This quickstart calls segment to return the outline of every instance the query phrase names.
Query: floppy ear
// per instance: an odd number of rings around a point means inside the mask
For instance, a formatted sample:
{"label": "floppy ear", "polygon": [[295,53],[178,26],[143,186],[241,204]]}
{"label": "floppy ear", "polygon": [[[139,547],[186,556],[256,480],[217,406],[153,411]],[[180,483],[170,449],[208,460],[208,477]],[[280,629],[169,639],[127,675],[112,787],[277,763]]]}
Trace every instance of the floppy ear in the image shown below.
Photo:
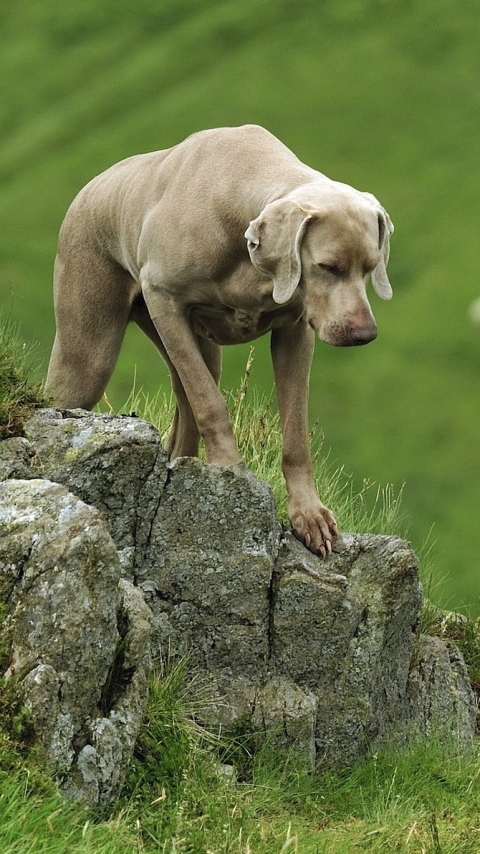
{"label": "floppy ear", "polygon": [[281,199],[267,205],[258,217],[251,222],[245,234],[247,246],[251,261],[258,270],[268,275],[274,281],[273,298],[279,305],[290,299],[299,283],[301,276],[301,265],[300,248],[307,224],[312,217],[290,200]]}
{"label": "floppy ear", "polygon": [[393,225],[386,211],[382,207],[378,214],[379,238],[379,248],[382,254],[381,260],[374,269],[371,276],[373,286],[375,291],[380,298],[387,300],[392,299],[393,293],[387,274],[386,269],[389,257],[389,239],[394,230]]}

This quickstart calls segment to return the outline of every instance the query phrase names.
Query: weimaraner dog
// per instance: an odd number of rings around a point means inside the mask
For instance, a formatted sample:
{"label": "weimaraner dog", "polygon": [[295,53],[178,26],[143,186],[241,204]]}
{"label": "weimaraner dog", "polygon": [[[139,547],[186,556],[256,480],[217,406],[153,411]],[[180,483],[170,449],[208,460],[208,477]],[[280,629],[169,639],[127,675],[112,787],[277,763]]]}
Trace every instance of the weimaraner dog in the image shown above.
{"label": "weimaraner dog", "polygon": [[100,399],[116,363],[127,323],[133,319],[154,343],[169,367],[178,404],[167,447],[171,458],[197,455],[200,435],[204,440],[208,462],[222,466],[240,463],[224,399],[218,388],[221,368],[221,346],[251,341],[271,331],[271,349],[283,438],[282,466],[287,488],[289,514],[295,534],[312,551],[324,557],[331,549],[337,526],[334,516],[319,499],[314,483],[309,449],[307,415],[308,382],[316,332],[324,342],[341,347],[368,343],[376,337],[376,324],[365,292],[370,275],[375,292],[384,300],[393,296],[386,272],[392,223],[375,197],[329,179],[301,162],[289,149],[262,127],[250,125],[201,131],[168,150],[129,157],[97,176],[78,194],[68,211],[60,232],[54,287],[57,330],[46,385],[58,408],[90,408]]}

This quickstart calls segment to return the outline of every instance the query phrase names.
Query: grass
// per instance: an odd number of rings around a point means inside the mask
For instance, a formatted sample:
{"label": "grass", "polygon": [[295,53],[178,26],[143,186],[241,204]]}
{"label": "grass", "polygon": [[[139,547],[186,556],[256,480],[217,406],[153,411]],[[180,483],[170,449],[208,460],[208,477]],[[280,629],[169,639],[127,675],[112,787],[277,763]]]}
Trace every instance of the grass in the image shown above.
{"label": "grass", "polygon": [[33,786],[29,772],[26,768],[2,780],[0,800],[1,819],[0,826],[0,849],[3,854],[63,854],[70,852],[77,854],[129,854],[144,850],[139,841],[138,832],[119,817],[96,824],[89,812],[78,805],[64,804],[55,792],[42,792]]}
{"label": "grass", "polygon": [[[152,682],[149,709],[124,791],[114,813],[138,831],[145,852],[223,854],[281,854],[288,851],[303,854],[351,854],[356,851],[443,854],[479,851],[480,764],[478,749],[459,757],[453,746],[432,739],[407,750],[375,754],[342,774],[323,772],[307,775],[293,755],[277,756],[267,743],[257,751],[250,750],[247,736],[237,745],[226,745],[221,735],[209,738],[194,722],[208,701],[208,686],[188,680],[185,662],[173,662]],[[248,775],[245,771],[245,758],[248,753]]]}
{"label": "grass", "polygon": [[184,662],[172,662],[151,681],[149,707],[125,787],[109,816],[100,816],[77,804],[64,804],[48,786],[39,784],[26,765],[0,777],[0,849],[3,854],[178,854],[351,854],[358,852],[392,852],[408,854],[477,854],[480,847],[480,762],[478,748],[459,757],[451,746],[432,739],[407,750],[377,753],[343,774],[321,773],[307,775],[292,756],[277,757],[267,746],[250,756],[250,778],[238,779],[235,766],[226,766],[222,735],[208,738],[195,722],[198,712],[208,701],[208,687],[189,680]]}
{"label": "grass", "polygon": [[20,338],[17,327],[10,322],[2,321],[0,316],[0,440],[22,434],[22,426],[24,422],[33,412],[35,408],[47,405],[47,399],[42,389],[41,383],[34,379],[34,366],[33,361],[34,347],[26,344]]}

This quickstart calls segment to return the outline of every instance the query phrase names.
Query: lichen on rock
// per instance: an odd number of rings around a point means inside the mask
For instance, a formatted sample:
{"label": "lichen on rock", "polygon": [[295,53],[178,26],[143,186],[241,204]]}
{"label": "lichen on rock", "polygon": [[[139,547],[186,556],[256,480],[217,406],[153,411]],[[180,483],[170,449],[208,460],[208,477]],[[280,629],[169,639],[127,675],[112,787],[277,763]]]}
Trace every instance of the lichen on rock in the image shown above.
{"label": "lichen on rock", "polygon": [[[115,779],[121,780],[129,761],[146,702],[150,650],[145,605],[143,614],[136,603],[136,591],[132,594],[121,581],[121,568],[117,552],[102,513],[70,493],[64,486],[45,480],[8,480],[0,484],[0,598],[8,607],[8,663],[5,678],[16,678],[19,693],[33,718],[37,742],[42,748],[47,765],[63,786],[74,777],[79,755],[88,742],[88,733],[96,731],[93,721],[101,717],[101,699],[119,642],[118,619],[122,609],[126,615],[125,641],[131,674],[109,715],[116,716],[115,737],[122,746],[122,760],[111,770]],[[99,788],[96,796],[99,801],[112,794]],[[89,798],[88,790],[77,787],[77,794]],[[135,698],[129,696],[134,679],[136,683]]]}
{"label": "lichen on rock", "polygon": [[450,641],[420,636],[419,613],[422,598],[417,559],[409,543],[396,537],[341,534],[328,560],[317,558],[278,523],[272,491],[242,466],[216,467],[188,457],[169,464],[155,428],[136,418],[41,410],[25,426],[25,439],[0,442],[0,471],[6,479],[0,483],[0,600],[8,610],[7,675],[14,675],[34,722],[38,741],[66,796],[107,804],[120,788],[142,718],[152,657],[188,655],[189,666],[207,678],[211,687],[210,720],[226,729],[247,723],[260,741],[266,734],[279,747],[294,748],[310,767],[319,764],[347,768],[365,752],[392,741],[401,744],[434,731],[464,747],[472,743],[475,727],[475,703],[462,655]]}

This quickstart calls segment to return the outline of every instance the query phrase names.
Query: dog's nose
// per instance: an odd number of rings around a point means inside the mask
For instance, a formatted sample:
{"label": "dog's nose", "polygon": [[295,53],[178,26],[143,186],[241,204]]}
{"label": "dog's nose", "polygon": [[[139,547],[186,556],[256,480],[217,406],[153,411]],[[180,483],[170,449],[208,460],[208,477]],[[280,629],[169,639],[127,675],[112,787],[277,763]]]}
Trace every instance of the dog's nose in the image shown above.
{"label": "dog's nose", "polygon": [[369,324],[370,325],[352,327],[351,332],[351,340],[353,345],[362,345],[367,344],[374,340],[377,336],[377,329],[375,325]]}

